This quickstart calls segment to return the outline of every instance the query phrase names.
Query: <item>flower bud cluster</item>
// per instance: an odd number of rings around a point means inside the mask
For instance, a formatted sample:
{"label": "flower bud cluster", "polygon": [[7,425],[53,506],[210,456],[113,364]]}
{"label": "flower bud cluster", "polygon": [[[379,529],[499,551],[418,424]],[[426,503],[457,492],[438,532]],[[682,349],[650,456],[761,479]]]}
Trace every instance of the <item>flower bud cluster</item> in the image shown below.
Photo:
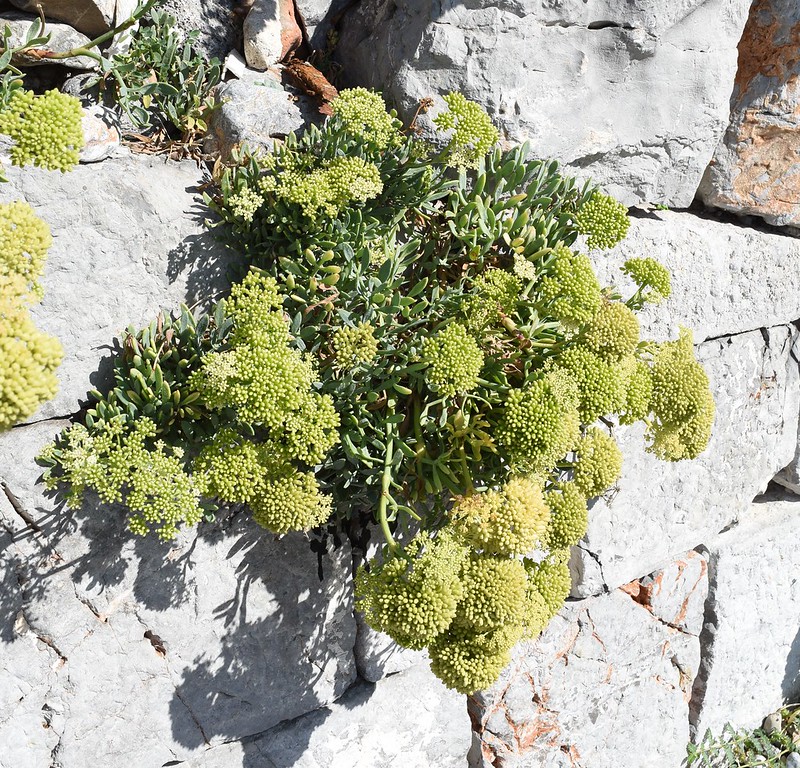
{"label": "flower bud cluster", "polygon": [[79,99],[53,89],[37,97],[32,91],[18,89],[13,94],[7,108],[0,113],[0,132],[10,136],[15,142],[11,150],[12,163],[22,166],[32,163],[43,168],[65,172],[70,170],[79,162],[79,150],[83,147],[84,141],[81,123],[83,114]]}

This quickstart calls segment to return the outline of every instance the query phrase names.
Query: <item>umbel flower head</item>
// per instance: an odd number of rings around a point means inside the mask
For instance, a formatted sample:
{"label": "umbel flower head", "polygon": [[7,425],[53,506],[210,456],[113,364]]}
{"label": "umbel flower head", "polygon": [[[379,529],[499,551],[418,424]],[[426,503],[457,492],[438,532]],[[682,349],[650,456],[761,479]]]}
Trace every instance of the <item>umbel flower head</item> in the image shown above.
{"label": "umbel flower head", "polygon": [[340,119],[348,133],[365,141],[373,143],[377,149],[383,150],[398,140],[400,122],[387,112],[384,102],[379,94],[364,88],[343,89],[336,98],[331,101],[331,108],[334,116]]}
{"label": "umbel flower head", "polygon": [[490,554],[507,555],[524,554],[531,551],[544,539],[550,513],[543,496],[541,483],[523,475],[511,479],[497,491],[493,490],[473,494],[457,501],[452,512],[454,526],[475,550]]}
{"label": "umbel flower head", "polygon": [[630,223],[627,210],[623,204],[611,197],[595,191],[587,201],[579,208],[574,217],[577,230],[582,234],[587,235],[587,244],[590,249],[597,249],[604,250],[612,248],[626,236]]}
{"label": "umbel flower head", "polygon": [[468,100],[460,93],[452,92],[443,97],[449,109],[433,118],[433,122],[443,131],[451,130],[452,134],[446,149],[449,166],[476,167],[481,158],[485,156],[499,140],[499,133],[484,109],[478,104]]}
{"label": "umbel flower head", "polygon": [[460,574],[468,552],[449,532],[445,531],[432,540],[426,533],[419,533],[406,548],[407,560],[404,556],[389,557],[380,564],[372,563],[369,572],[362,565],[356,577],[356,594],[359,608],[364,611],[366,620],[372,628],[387,633],[403,647],[421,649],[428,645],[449,626],[455,616],[458,603],[463,593]]}
{"label": "umbel flower head", "polygon": [[469,335],[465,327],[458,323],[452,323],[424,342],[422,351],[424,360],[428,365],[424,376],[432,389],[445,396],[451,397],[460,392],[469,392],[477,386],[479,376],[484,363],[484,356],[473,337]]}
{"label": "umbel flower head", "polygon": [[69,171],[79,162],[79,150],[83,147],[84,141],[81,125],[82,109],[78,99],[53,89],[40,96],[35,95],[32,91],[18,89],[12,96],[7,108],[0,113],[0,132],[9,135],[15,143],[11,150],[13,165],[23,166],[31,163],[49,170]]}

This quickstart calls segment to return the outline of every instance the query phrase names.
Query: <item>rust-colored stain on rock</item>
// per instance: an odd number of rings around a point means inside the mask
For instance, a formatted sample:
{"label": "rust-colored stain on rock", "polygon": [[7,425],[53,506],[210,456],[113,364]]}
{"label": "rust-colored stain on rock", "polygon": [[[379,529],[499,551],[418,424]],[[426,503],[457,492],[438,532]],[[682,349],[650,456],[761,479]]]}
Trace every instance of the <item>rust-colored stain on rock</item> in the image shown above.
{"label": "rust-colored stain on rock", "polygon": [[800,22],[793,24],[784,35],[785,23],[775,12],[774,0],[755,0],[751,8],[748,20],[738,47],[739,54],[737,71],[735,81],[735,92],[742,96],[748,91],[755,77],[759,75],[776,79],[782,83],[787,81],[797,68],[800,57]]}

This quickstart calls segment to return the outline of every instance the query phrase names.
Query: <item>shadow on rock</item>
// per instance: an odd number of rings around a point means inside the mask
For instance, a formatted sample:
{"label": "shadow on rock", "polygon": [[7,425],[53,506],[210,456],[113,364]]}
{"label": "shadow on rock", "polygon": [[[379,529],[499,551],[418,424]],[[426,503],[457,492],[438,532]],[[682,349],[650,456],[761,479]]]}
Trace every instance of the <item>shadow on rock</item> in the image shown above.
{"label": "shadow on rock", "polygon": [[246,512],[239,512],[208,528],[197,542],[198,559],[204,559],[204,586],[194,586],[195,612],[208,625],[216,628],[214,644],[194,644],[196,652],[182,669],[171,708],[174,723],[180,723],[180,710],[189,708],[201,728],[187,733],[173,732],[174,740],[189,748],[240,740],[321,707],[342,695],[356,677],[352,650],[355,640],[350,579],[350,555],[346,547],[324,551],[317,538],[315,552],[302,534],[291,534],[280,539],[257,528]]}

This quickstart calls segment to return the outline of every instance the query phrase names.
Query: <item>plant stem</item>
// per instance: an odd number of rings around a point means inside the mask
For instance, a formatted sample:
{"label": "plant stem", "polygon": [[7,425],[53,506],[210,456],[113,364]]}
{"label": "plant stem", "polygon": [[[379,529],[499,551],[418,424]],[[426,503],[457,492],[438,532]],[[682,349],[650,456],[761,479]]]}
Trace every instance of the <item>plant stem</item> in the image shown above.
{"label": "plant stem", "polygon": [[383,535],[391,552],[396,553],[399,547],[393,536],[389,527],[387,516],[387,508],[390,498],[389,489],[391,481],[391,470],[393,455],[393,437],[390,430],[391,426],[387,430],[387,439],[386,452],[382,477],[381,494],[378,511],[378,517]]}
{"label": "plant stem", "polygon": [[103,58],[98,54],[94,53],[90,49],[95,48],[131,27],[141,18],[154,7],[159,0],[149,0],[138,12],[133,14],[127,19],[119,25],[107,31],[84,45],[65,52],[58,52],[42,51],[43,58],[52,59],[56,60],[81,56],[87,56],[99,61]]}

